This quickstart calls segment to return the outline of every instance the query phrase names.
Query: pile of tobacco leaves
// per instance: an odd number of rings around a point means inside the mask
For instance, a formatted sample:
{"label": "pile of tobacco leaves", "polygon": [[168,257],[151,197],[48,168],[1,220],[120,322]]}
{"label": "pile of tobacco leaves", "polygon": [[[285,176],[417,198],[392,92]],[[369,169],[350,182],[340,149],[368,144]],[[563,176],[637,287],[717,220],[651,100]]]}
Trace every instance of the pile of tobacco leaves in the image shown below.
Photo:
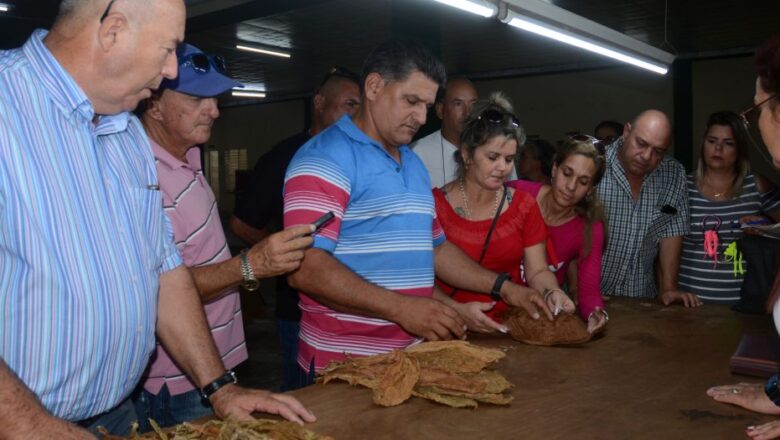
{"label": "pile of tobacco leaves", "polygon": [[162,430],[154,421],[150,420],[154,432],[137,435],[137,423],[133,425],[131,435],[127,437],[113,436],[101,429],[104,440],[332,440],[332,438],[318,435],[293,422],[264,419],[258,419],[250,422],[241,422],[213,420],[201,425],[185,423],[178,425],[170,430]]}
{"label": "pile of tobacco leaves", "polygon": [[413,346],[403,351],[398,350],[385,354],[359,358],[348,357],[344,362],[332,362],[320,374],[317,381],[324,384],[336,379],[373,389],[373,400],[377,405],[390,407],[401,404],[412,396],[422,397],[451,407],[474,408],[481,402],[507,406],[513,397],[503,393],[513,386],[499,372],[486,368],[506,356],[503,351],[473,345],[465,341],[444,341],[440,342],[428,342]]}

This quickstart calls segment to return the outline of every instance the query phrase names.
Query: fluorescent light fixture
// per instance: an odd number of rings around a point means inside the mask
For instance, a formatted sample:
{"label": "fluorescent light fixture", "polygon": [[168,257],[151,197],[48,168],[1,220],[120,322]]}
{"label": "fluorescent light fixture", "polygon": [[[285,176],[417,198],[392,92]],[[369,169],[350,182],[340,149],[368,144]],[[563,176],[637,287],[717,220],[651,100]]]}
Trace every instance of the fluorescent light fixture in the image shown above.
{"label": "fluorescent light fixture", "polygon": [[235,97],[254,98],[265,98],[267,94],[263,91],[253,90],[249,89],[245,90],[239,89],[232,89],[231,95]]}
{"label": "fluorescent light fixture", "polygon": [[668,66],[674,61],[674,55],[664,51],[558,7],[538,0],[507,0],[508,9],[501,21],[523,30],[626,63],[663,75],[668,72]]}
{"label": "fluorescent light fixture", "polygon": [[11,5],[3,3],[0,3],[0,12],[9,12],[12,7]]}
{"label": "fluorescent light fixture", "polygon": [[495,16],[499,10],[496,4],[483,0],[434,0],[440,3],[466,11],[478,15],[488,18]]}
{"label": "fluorescent light fixture", "polygon": [[236,45],[237,49],[246,51],[268,55],[280,57],[285,58],[290,58],[291,54],[279,51],[266,49],[263,48],[253,47],[242,45]]}

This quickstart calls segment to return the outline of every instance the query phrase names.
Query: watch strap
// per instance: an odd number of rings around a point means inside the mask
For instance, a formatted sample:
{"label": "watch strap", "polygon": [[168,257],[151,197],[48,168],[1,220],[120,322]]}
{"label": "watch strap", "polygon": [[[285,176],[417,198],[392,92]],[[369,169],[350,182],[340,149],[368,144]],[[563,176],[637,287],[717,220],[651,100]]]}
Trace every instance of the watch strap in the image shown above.
{"label": "watch strap", "polygon": [[505,281],[507,281],[510,277],[510,273],[500,273],[497,277],[491,290],[490,295],[493,300],[498,301],[502,299],[500,293],[502,287]]}
{"label": "watch strap", "polygon": [[247,249],[245,249],[240,252],[240,262],[242,274],[245,283],[254,283],[258,281],[255,276],[252,268],[249,262]]}
{"label": "watch strap", "polygon": [[208,400],[211,395],[212,395],[221,388],[228,384],[233,384],[237,383],[237,377],[235,373],[231,370],[227,370],[224,374],[202,388],[201,388],[200,392],[201,396],[204,400]]}

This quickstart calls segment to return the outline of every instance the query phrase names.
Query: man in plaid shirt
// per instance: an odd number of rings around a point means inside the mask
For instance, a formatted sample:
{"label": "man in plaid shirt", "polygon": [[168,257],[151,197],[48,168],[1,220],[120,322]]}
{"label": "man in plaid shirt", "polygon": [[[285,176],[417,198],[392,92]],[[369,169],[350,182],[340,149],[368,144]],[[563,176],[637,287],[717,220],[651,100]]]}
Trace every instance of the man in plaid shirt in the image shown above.
{"label": "man in plaid shirt", "polygon": [[[604,204],[608,220],[608,238],[602,264],[601,291],[606,295],[659,298],[665,305],[680,302],[689,307],[701,305],[701,301],[693,294],[678,290],[677,276],[682,238],[688,231],[688,206],[685,170],[679,162],[666,154],[671,142],[671,122],[663,112],[656,110],[646,110],[625,126],[623,136],[607,148],[606,155],[607,170],[598,188],[598,194]],[[660,289],[656,289],[654,263],[658,254],[658,266]]]}

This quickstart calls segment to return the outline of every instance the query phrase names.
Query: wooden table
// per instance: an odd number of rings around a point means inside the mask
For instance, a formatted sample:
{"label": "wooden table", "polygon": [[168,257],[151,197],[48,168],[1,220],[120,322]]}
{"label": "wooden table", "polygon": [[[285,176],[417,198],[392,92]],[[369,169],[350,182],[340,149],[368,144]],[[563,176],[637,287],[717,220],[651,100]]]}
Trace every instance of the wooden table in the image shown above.
{"label": "wooden table", "polygon": [[509,408],[483,404],[475,410],[450,408],[422,399],[414,398],[397,407],[381,408],[372,403],[370,390],[339,383],[311,386],[293,393],[320,419],[309,427],[317,432],[330,435],[337,439],[672,439],[745,439],[744,428],[768,421],[772,418],[713,401],[704,393],[709,386],[740,381],[761,381],[729,374],[728,362],[743,332],[773,332],[769,317],[740,315],[725,307],[708,305],[693,311],[680,306],[666,307],[644,301],[614,299],[608,303],[611,320],[604,336],[579,347],[537,347],[515,342],[507,337],[470,336],[474,344],[506,348],[508,356],[497,367],[515,386],[511,392],[515,399]]}

